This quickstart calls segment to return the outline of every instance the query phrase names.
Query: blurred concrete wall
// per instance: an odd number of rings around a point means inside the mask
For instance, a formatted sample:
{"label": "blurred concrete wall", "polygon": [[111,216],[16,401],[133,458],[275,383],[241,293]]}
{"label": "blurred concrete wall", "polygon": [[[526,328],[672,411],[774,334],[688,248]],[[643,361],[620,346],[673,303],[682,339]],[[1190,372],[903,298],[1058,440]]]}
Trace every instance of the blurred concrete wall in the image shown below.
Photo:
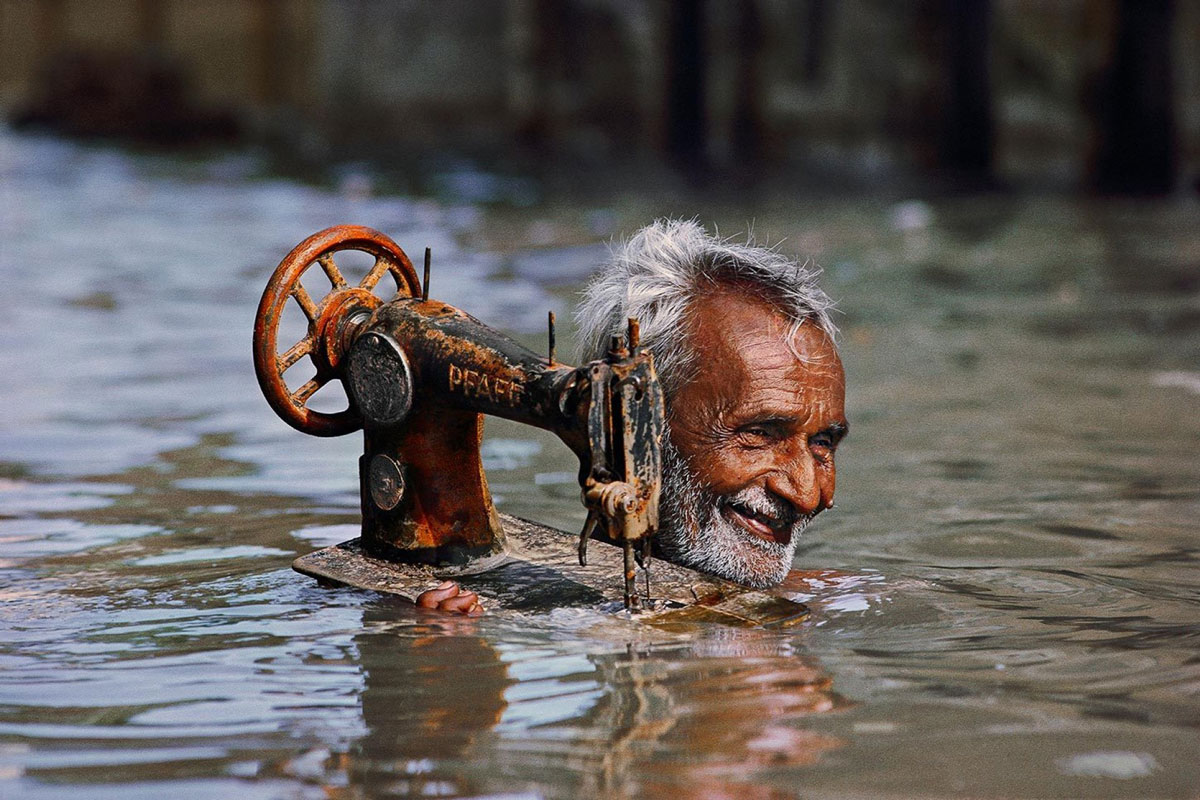
{"label": "blurred concrete wall", "polygon": [[[254,130],[318,154],[380,149],[416,154],[432,149],[494,156],[513,152],[598,163],[644,158],[715,167],[792,165],[810,170],[885,176],[897,170],[967,170],[1019,184],[1089,185],[1110,155],[1141,135],[1136,126],[1111,137],[1118,91],[1147,93],[1156,76],[1167,105],[1162,114],[1142,113],[1138,124],[1160,126],[1173,186],[1192,185],[1200,174],[1200,0],[753,0],[739,3],[705,0],[0,0],[0,101],[12,109],[31,95],[44,62],[74,48],[155,48],[184,63],[202,101],[237,108]],[[1139,32],[1139,1],[1160,9],[1159,29]],[[1161,57],[1146,56],[1146,43],[1164,39]]]}
{"label": "blurred concrete wall", "polygon": [[317,74],[311,64],[321,45],[314,22],[323,4],[314,0],[0,0],[0,101],[9,109],[29,97],[46,62],[73,50],[117,51],[150,46],[182,60],[200,96],[212,102],[250,108],[257,105],[280,103],[306,105],[314,98],[311,86]]}

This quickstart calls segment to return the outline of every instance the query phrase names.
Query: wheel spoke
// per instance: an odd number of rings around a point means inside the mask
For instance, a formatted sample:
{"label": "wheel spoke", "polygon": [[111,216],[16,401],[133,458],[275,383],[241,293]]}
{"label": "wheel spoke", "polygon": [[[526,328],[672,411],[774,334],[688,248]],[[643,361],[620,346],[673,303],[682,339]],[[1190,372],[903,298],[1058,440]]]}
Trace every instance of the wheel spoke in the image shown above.
{"label": "wheel spoke", "polygon": [[336,264],[331,254],[325,253],[318,257],[318,261],[335,289],[343,289],[348,285]]}
{"label": "wheel spoke", "polygon": [[304,405],[311,396],[326,383],[326,379],[319,377],[314,377],[308,381],[298,389],[290,395],[297,405]]}
{"label": "wheel spoke", "polygon": [[291,367],[304,356],[310,354],[313,348],[313,341],[312,337],[306,337],[294,345],[286,352],[282,355],[277,357],[277,364],[278,372],[281,374]]}
{"label": "wheel spoke", "polygon": [[315,322],[317,317],[317,310],[315,305],[307,291],[298,281],[292,288],[290,293],[297,301],[310,322]]}
{"label": "wheel spoke", "polygon": [[382,277],[388,271],[390,264],[384,258],[377,257],[373,266],[358,286],[369,291],[373,289]]}

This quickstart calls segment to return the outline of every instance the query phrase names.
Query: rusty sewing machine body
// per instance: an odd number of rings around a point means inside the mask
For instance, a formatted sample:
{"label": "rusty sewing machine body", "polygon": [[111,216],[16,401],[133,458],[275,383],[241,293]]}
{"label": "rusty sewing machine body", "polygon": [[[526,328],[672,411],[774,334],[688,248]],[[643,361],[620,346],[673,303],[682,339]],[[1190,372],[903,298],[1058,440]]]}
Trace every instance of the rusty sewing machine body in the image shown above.
{"label": "rusty sewing machine body", "polygon": [[[576,368],[555,360],[552,314],[549,355],[542,357],[454,307],[429,298],[429,250],[422,284],[405,252],[384,234],[360,226],[336,226],[309,237],[284,258],[265,289],[254,328],[254,360],[260,386],[274,411],[297,430],[317,436],[336,436],[363,429],[365,446],[359,462],[362,524],[361,538],[298,558],[293,567],[320,580],[405,595],[412,600],[435,577],[454,577],[502,607],[513,604],[511,586],[559,587],[561,596],[600,606],[617,602],[658,621],[705,619],[748,625],[791,622],[804,616],[804,606],[661,562],[650,580],[650,542],[657,528],[664,418],[662,394],[650,353],[639,347],[637,320],[630,320],[626,336],[614,336],[606,357]],[[494,415],[551,431],[579,458],[580,494],[589,516],[579,537],[495,512],[480,454],[484,415]],[[281,314],[293,300],[308,318],[307,336],[281,353],[277,345]],[[312,410],[306,403],[321,386],[336,378],[346,387],[350,407],[334,414]],[[357,287],[347,284],[334,255],[350,249],[373,255],[375,262]],[[317,303],[302,286],[300,276],[318,266],[333,288]],[[316,368],[315,377],[293,391],[284,382],[284,372],[307,356]],[[385,303],[372,290],[386,276],[396,284],[396,295]],[[588,540],[606,542],[593,548],[589,564]]]}

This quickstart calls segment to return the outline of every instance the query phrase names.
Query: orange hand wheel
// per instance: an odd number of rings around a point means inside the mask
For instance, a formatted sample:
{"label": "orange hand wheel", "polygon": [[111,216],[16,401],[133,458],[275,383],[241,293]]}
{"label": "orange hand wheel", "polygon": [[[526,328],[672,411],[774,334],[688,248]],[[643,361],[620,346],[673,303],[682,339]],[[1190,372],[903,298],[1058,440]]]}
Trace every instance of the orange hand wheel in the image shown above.
{"label": "orange hand wheel", "polygon": [[[292,427],[314,436],[333,437],[359,429],[363,422],[352,406],[333,414],[309,409],[307,403],[314,393],[331,380],[341,379],[340,364],[348,346],[347,322],[364,321],[384,302],[371,292],[386,273],[395,281],[398,297],[419,297],[422,290],[410,259],[392,239],[369,227],[341,225],[318,232],[297,245],[281,262],[269,280],[258,308],[253,337],[254,363],[259,385],[272,409]],[[307,335],[282,353],[277,348],[279,322],[289,299],[295,299],[308,321]],[[376,260],[358,286],[349,286],[334,260],[334,253],[350,250],[366,252]],[[299,280],[313,266],[318,264],[333,287],[317,305]],[[284,381],[284,373],[307,355],[316,368],[315,376],[293,392]]]}

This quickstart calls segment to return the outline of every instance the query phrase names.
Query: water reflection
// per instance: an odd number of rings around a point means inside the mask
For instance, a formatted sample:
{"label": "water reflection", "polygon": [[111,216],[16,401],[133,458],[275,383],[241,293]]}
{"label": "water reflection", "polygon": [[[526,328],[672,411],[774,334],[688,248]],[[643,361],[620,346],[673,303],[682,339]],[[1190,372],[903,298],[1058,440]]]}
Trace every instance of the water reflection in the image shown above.
{"label": "water reflection", "polygon": [[[0,277],[21,295],[0,314],[0,703],[0,796],[28,798],[353,798],[423,792],[531,797],[654,796],[1193,797],[1200,778],[1197,636],[1200,397],[1196,205],[1183,202],[1122,204],[1014,195],[893,204],[846,198],[623,199],[618,206],[475,207],[325,189],[272,177],[252,155],[189,162],[0,133]],[[818,260],[841,307],[854,433],[841,453],[838,507],[806,533],[797,564],[839,570],[798,589],[815,616],[788,634],[701,629],[676,633],[646,630],[579,608],[488,616],[461,628],[366,593],[323,589],[288,570],[291,556],[353,536],[358,517],[355,437],[329,441],[296,435],[269,411],[254,383],[248,346],[253,312],[270,269],[299,239],[330,224],[353,221],[382,229],[409,248],[434,247],[438,295],[540,349],[546,309],[565,321],[582,277],[602,251],[588,220],[603,214],[613,230],[629,230],[662,213],[697,214],[734,233],[751,218],[762,236]],[[485,458],[500,509],[574,531],[583,521],[565,450],[550,434],[489,422]]]}
{"label": "water reflection", "polygon": [[684,636],[658,637],[634,624],[593,616],[589,625],[607,639],[625,634],[625,645],[581,655],[582,641],[567,641],[554,646],[497,647],[474,620],[427,619],[415,624],[397,624],[397,609],[385,601],[364,610],[363,632],[354,639],[363,673],[362,715],[369,732],[350,749],[343,768],[352,785],[371,797],[469,796],[500,785],[546,797],[771,797],[773,790],[759,781],[759,771],[809,765],[843,741],[805,728],[806,718],[849,706],[833,689],[831,677],[787,636],[699,626]]}
{"label": "water reflection", "polygon": [[371,797],[420,797],[476,794],[482,788],[463,773],[462,764],[470,762],[469,750],[479,737],[492,733],[507,705],[504,691],[515,682],[496,649],[474,630],[471,620],[438,620],[392,633],[379,625],[395,619],[395,609],[385,606],[363,612],[363,633],[354,638],[363,675],[363,689],[360,697],[363,721],[369,732],[352,747],[345,769],[352,783]]}

